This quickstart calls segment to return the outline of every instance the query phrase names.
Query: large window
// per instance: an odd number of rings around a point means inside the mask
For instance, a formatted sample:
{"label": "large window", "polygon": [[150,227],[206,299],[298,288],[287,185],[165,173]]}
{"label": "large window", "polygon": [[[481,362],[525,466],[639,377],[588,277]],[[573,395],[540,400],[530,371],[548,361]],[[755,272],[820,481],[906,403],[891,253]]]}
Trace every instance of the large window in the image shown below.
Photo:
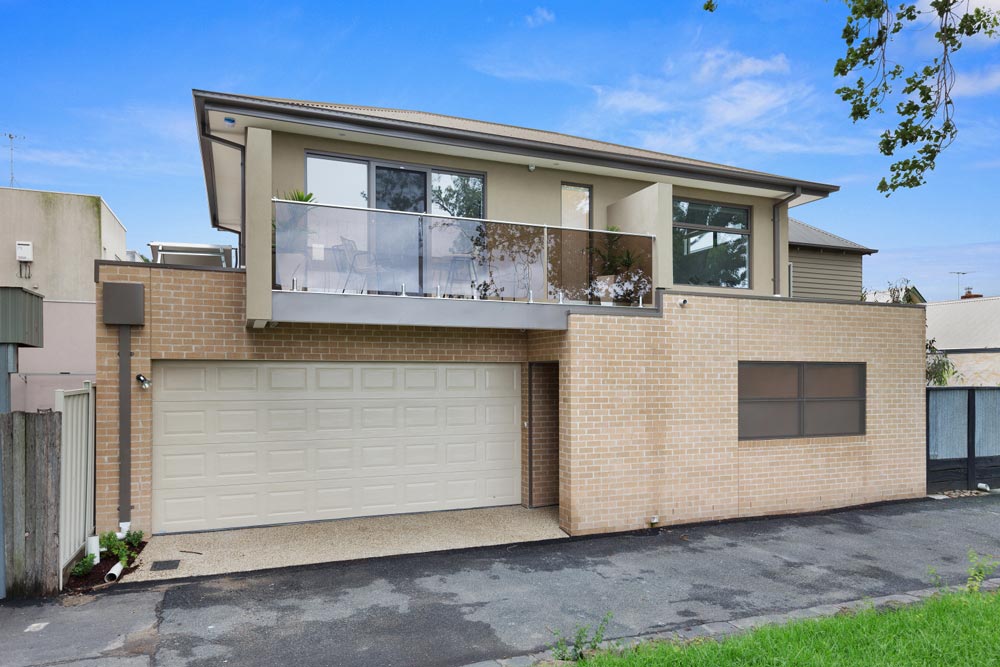
{"label": "large window", "polygon": [[863,435],[865,431],[865,363],[744,362],[740,362],[738,367],[739,425],[740,440],[780,438],[849,435]]}
{"label": "large window", "polygon": [[742,288],[750,288],[749,254],[750,242],[750,209],[719,204],[676,199],[673,203],[673,283],[679,285],[697,285]]}
{"label": "large window", "polygon": [[[360,158],[343,158],[311,153],[306,155],[306,191],[311,192],[318,203],[421,213],[428,211],[441,216],[476,218],[485,218],[485,179],[483,174],[455,172],[405,164],[374,162]],[[368,196],[371,188],[375,197]]]}

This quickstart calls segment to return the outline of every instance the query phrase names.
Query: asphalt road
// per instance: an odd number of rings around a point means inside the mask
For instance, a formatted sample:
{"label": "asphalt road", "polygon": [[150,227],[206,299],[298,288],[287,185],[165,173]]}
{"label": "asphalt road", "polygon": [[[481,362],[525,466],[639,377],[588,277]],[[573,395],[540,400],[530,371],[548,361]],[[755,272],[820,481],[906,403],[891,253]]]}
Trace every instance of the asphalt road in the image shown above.
{"label": "asphalt road", "polygon": [[[369,666],[460,665],[536,651],[552,644],[552,630],[570,633],[577,624],[595,624],[606,611],[614,613],[608,636],[621,637],[926,588],[931,566],[950,584],[964,581],[968,550],[1000,555],[1000,496],[940,501],[919,501],[805,517],[767,519],[665,530],[647,535],[628,535],[304,567],[277,572],[213,577],[194,581],[155,585],[122,584],[105,593],[38,603],[0,604],[0,664],[11,667],[53,665],[130,667],[134,665],[318,665]],[[35,624],[48,623],[38,631],[24,631]]]}

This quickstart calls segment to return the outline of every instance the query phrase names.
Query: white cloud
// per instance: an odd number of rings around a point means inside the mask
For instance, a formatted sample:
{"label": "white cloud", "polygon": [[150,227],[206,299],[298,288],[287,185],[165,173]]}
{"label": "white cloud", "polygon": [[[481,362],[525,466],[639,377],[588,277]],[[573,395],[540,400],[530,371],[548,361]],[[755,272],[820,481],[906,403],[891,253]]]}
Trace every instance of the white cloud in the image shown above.
{"label": "white cloud", "polygon": [[54,149],[25,147],[15,152],[15,160],[55,168],[104,172],[149,173],[167,175],[184,175],[197,172],[188,161],[167,160],[161,153],[141,151],[74,149]]}
{"label": "white cloud", "polygon": [[543,7],[536,7],[533,12],[525,17],[525,23],[530,28],[536,28],[546,24],[554,22],[556,17],[553,11]]}
{"label": "white cloud", "polygon": [[1000,91],[1000,67],[996,66],[976,73],[958,73],[951,93],[956,97],[969,97],[987,95]]}
{"label": "white cloud", "polygon": [[626,88],[616,88],[601,86],[592,87],[597,96],[597,104],[601,109],[621,113],[648,114],[666,111],[670,109],[671,105],[661,89],[662,83],[656,80],[632,78]]}
{"label": "white cloud", "polygon": [[780,53],[766,59],[757,58],[724,49],[714,49],[702,55],[702,63],[698,71],[697,78],[702,81],[730,81],[772,74],[781,74],[789,72],[789,63],[786,56]]}

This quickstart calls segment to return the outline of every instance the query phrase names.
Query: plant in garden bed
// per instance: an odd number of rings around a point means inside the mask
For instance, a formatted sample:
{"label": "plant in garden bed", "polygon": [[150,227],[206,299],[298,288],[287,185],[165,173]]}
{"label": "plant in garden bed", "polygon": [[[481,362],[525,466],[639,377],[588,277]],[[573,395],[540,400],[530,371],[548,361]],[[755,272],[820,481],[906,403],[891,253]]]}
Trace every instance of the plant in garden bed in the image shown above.
{"label": "plant in garden bed", "polygon": [[103,583],[105,575],[114,565],[121,563],[124,575],[135,568],[137,555],[142,551],[146,544],[143,540],[144,534],[141,530],[129,530],[120,539],[113,531],[100,535],[99,541],[103,554],[99,561],[92,555],[88,555],[77,562],[70,572],[71,576],[66,583],[66,588],[70,591],[85,591]]}

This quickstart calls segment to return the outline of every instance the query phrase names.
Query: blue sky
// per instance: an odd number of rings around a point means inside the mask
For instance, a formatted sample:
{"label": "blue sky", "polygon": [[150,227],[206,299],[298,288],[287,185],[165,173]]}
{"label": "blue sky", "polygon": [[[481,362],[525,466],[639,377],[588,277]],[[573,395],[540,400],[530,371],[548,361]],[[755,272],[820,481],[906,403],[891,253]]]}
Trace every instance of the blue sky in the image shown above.
{"label": "blue sky", "polygon": [[[889,118],[853,126],[834,91],[833,64],[842,51],[843,4],[834,0],[722,0],[714,15],[701,10],[702,0],[649,3],[518,2],[188,3],[116,3],[103,7],[82,3],[0,2],[0,55],[5,66],[0,98],[0,130],[25,137],[15,145],[16,186],[103,195],[129,229],[129,247],[145,250],[148,241],[233,242],[233,237],[210,229],[191,98],[191,88],[416,109],[560,131],[840,185],[843,189],[828,199],[792,210],[796,217],[881,251],[865,263],[866,284],[875,288],[905,275],[933,300],[956,297],[956,277],[949,271],[970,271],[961,282],[989,295],[1000,294],[1000,219],[992,202],[1000,183],[1000,40],[973,42],[956,57],[959,139],[941,158],[927,186],[886,198],[874,190],[889,162],[878,154],[876,140]],[[925,29],[898,42],[897,58],[908,64],[934,55],[933,32]]]}

